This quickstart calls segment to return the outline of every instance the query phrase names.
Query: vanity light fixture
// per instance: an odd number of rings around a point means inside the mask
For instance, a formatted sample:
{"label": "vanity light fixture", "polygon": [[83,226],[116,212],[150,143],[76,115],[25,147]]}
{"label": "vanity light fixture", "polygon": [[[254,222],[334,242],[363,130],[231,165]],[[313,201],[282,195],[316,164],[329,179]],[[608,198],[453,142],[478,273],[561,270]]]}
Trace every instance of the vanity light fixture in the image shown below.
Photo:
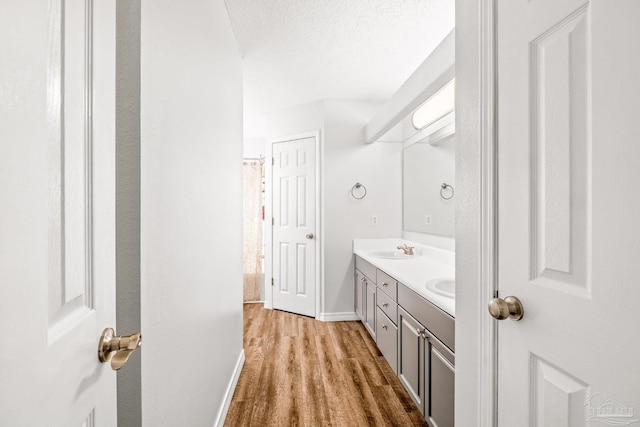
{"label": "vanity light fixture", "polygon": [[455,79],[454,78],[433,95],[419,107],[415,111],[412,116],[412,123],[415,128],[419,130],[433,123],[439,119],[455,110]]}

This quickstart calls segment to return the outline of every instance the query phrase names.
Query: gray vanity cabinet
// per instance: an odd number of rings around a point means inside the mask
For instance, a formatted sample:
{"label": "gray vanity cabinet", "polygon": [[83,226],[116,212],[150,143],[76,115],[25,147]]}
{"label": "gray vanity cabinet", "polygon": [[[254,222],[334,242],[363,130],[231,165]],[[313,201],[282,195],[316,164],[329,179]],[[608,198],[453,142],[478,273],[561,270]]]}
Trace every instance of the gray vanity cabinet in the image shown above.
{"label": "gray vanity cabinet", "polygon": [[365,278],[365,291],[366,311],[364,324],[366,328],[374,340],[376,339],[376,284]]}
{"label": "gray vanity cabinet", "polygon": [[398,370],[397,375],[412,399],[422,414],[424,414],[424,341],[422,334],[423,326],[419,323],[401,307],[398,307]]}
{"label": "gray vanity cabinet", "polygon": [[[356,269],[355,298],[354,308],[367,330],[375,341],[376,337],[376,279],[377,271],[376,267],[356,255],[355,260],[355,265]],[[363,301],[362,302],[361,310],[361,316],[358,312],[359,301]],[[362,300],[359,299],[359,292],[362,292]]]}
{"label": "gray vanity cabinet", "polygon": [[425,378],[424,382],[425,386],[425,399],[424,412],[425,418],[430,426],[435,427],[454,427],[454,402],[455,398],[454,393],[455,373],[453,353],[427,332],[425,343]]}
{"label": "gray vanity cabinet", "polygon": [[397,333],[398,329],[394,322],[388,317],[382,309],[378,305],[377,309],[376,320],[376,342],[379,349],[393,370],[397,375]]}
{"label": "gray vanity cabinet", "polygon": [[354,298],[354,310],[356,314],[363,323],[365,322],[365,302],[364,298],[365,292],[364,288],[366,286],[364,282],[365,278],[363,274],[359,270],[355,270],[355,275]]}
{"label": "gray vanity cabinet", "polygon": [[430,427],[454,427],[455,335],[455,319],[435,305],[389,275],[356,255],[354,306],[355,311],[365,327],[419,409]]}
{"label": "gray vanity cabinet", "polygon": [[[376,342],[378,347],[393,370],[397,374],[397,315],[398,306],[396,301],[397,297],[396,291],[397,283],[394,279],[378,270],[376,301],[377,306],[376,321]],[[386,276],[383,279],[382,275]]]}
{"label": "gray vanity cabinet", "polygon": [[[407,311],[402,304],[410,296],[420,298],[404,291],[401,284],[399,291],[398,324],[398,376],[416,405],[424,415],[427,422],[431,427],[454,427],[454,384],[455,378],[454,353],[433,334],[429,327],[428,321],[426,327]],[[434,315],[437,320],[441,313],[431,311],[440,309],[424,305],[429,303],[423,299],[419,299],[405,305],[421,304],[423,308],[416,312],[410,312],[423,320]],[[433,325],[434,329],[445,331],[446,337],[450,328],[453,337],[454,320],[443,317]]]}
{"label": "gray vanity cabinet", "polygon": [[376,284],[369,279],[361,271],[356,270],[355,276],[354,309],[357,315],[375,341],[376,336],[375,332],[376,306]]}

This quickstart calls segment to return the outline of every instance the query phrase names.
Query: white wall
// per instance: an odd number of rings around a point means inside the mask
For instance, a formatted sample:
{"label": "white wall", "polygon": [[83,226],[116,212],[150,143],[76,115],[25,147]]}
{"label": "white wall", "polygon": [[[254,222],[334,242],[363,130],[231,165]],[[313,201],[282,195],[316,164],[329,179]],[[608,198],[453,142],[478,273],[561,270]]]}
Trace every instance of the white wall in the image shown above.
{"label": "white wall", "polygon": [[259,158],[261,155],[266,157],[265,150],[265,138],[261,137],[255,137],[247,138],[245,137],[243,141],[243,156],[249,158]]}
{"label": "white wall", "polygon": [[455,416],[456,424],[461,426],[490,425],[482,414],[492,411],[490,407],[482,409],[480,404],[485,390],[481,390],[482,370],[487,364],[481,349],[481,326],[487,317],[484,303],[477,303],[482,300],[481,290],[483,274],[480,255],[484,251],[481,230],[483,219],[480,202],[480,196],[484,190],[481,163],[483,151],[483,117],[481,107],[480,77],[482,72],[479,41],[483,38],[481,24],[483,16],[482,3],[475,0],[456,0],[456,219],[456,337]]}
{"label": "white wall", "polygon": [[[321,139],[324,129],[324,101],[318,101],[267,114],[266,117],[266,131],[267,143],[273,138],[289,136],[309,131],[321,130]],[[266,150],[269,154],[270,149]]]}
{"label": "white wall", "polygon": [[[316,315],[323,320],[338,320],[355,319],[353,309],[353,269],[352,238],[381,237],[399,237],[401,233],[401,161],[402,144],[386,143],[364,144],[364,126],[380,107],[379,103],[356,101],[328,100],[303,105],[267,115],[266,124],[268,139],[320,130],[321,150],[321,167],[323,211],[323,270],[324,292],[320,297],[320,312]],[[362,182],[367,188],[367,196],[359,201],[352,198],[350,191],[355,182]],[[371,226],[371,218],[374,214],[378,216],[379,226]],[[271,277],[271,267],[267,261],[267,277]],[[267,177],[268,184],[270,179],[270,167]]]}
{"label": "white wall", "polygon": [[214,426],[223,405],[226,391],[242,353],[242,93],[241,60],[223,0],[191,0],[184,2],[169,0],[142,0],[141,27],[141,288],[143,349],[142,356],[142,418],[144,426]]}
{"label": "white wall", "polygon": [[[402,230],[402,195],[401,168],[402,143],[383,143],[365,144],[364,127],[375,113],[380,109],[381,103],[328,100],[325,104],[325,136],[323,176],[324,180],[324,259],[324,272],[325,294],[321,304],[321,310],[324,315],[353,312],[353,292],[354,280],[352,242],[353,238],[369,238],[400,237]],[[349,191],[357,181],[367,187],[367,196],[361,200],[355,200]],[[378,215],[378,226],[371,225],[371,215]]]}

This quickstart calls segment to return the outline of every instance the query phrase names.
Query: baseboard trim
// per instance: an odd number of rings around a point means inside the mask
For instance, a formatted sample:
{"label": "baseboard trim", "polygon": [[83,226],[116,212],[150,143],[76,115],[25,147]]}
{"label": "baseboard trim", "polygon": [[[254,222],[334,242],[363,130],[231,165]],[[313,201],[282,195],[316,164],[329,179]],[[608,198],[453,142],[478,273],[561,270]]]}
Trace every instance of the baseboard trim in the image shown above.
{"label": "baseboard trim", "polygon": [[321,313],[317,316],[317,320],[325,322],[348,321],[356,321],[360,320],[358,316],[355,312],[338,312],[334,313]]}
{"label": "baseboard trim", "polygon": [[220,427],[224,425],[233,395],[241,372],[245,361],[245,356],[244,349],[242,349],[239,356],[231,379],[229,383],[225,392],[225,396],[223,405],[220,410],[217,417],[214,427]]}

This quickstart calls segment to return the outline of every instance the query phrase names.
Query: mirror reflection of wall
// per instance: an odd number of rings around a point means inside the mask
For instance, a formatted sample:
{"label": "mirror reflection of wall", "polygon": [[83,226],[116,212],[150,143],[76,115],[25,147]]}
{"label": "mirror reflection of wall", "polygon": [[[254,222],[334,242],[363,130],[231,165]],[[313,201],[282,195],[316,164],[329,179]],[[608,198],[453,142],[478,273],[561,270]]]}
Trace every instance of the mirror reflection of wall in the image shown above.
{"label": "mirror reflection of wall", "polygon": [[[403,229],[408,231],[431,234],[453,238],[455,227],[455,196],[449,200],[444,200],[441,196],[442,183],[446,183],[453,186],[455,182],[455,135],[451,135],[439,141],[434,145],[424,142],[418,142],[405,148],[403,158]],[[451,193],[450,188],[444,191],[444,197],[449,197]]]}

